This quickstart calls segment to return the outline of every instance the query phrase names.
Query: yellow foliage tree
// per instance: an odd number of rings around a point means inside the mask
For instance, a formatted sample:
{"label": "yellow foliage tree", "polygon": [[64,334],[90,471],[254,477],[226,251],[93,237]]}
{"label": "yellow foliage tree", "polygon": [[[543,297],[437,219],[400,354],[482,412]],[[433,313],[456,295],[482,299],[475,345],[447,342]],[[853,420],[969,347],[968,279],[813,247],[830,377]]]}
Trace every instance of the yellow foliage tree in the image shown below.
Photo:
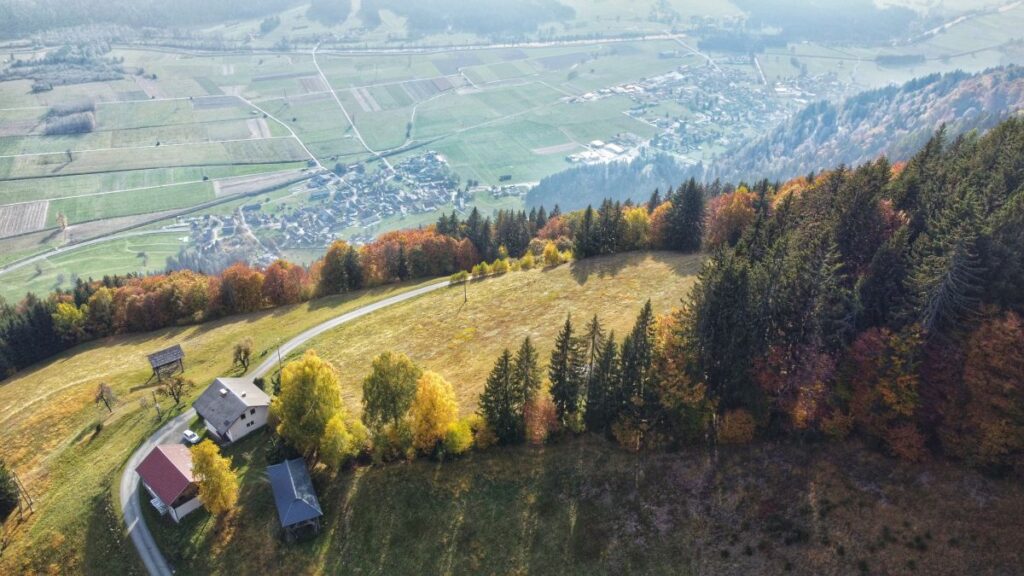
{"label": "yellow foliage tree", "polygon": [[430,452],[444,439],[450,427],[457,422],[458,405],[451,385],[435,372],[425,372],[418,381],[416,395],[409,414],[415,448],[423,452]]}
{"label": "yellow foliage tree", "polygon": [[328,421],[321,441],[319,450],[321,457],[326,465],[333,470],[337,470],[356,457],[367,448],[369,435],[365,426],[357,419],[350,418],[342,410]]}
{"label": "yellow foliage tree", "polygon": [[280,393],[274,400],[271,408],[279,423],[277,429],[278,434],[301,453],[316,460],[326,432],[328,423],[336,416],[343,413],[340,384],[336,370],[330,363],[318,357],[315,351],[309,349],[300,360],[287,363],[282,371]]}
{"label": "yellow foliage tree", "polygon": [[561,262],[560,254],[556,245],[553,241],[548,241],[544,248],[543,255],[544,266],[551,267],[558,266]]}
{"label": "yellow foliage tree", "polygon": [[214,515],[221,515],[234,507],[237,501],[239,488],[237,475],[231,468],[229,460],[221,455],[218,446],[208,439],[191,448],[192,460],[192,471],[199,488],[199,499],[208,512]]}

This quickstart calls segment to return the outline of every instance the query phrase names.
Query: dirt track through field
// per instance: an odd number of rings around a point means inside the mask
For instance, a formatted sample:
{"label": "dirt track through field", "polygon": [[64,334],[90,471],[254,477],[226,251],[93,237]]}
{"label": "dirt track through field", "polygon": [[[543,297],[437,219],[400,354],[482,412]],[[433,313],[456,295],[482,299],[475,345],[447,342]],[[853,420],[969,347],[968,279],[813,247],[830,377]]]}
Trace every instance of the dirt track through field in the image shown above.
{"label": "dirt track through field", "polygon": [[269,127],[265,119],[261,118],[251,118],[247,120],[247,125],[252,139],[264,139],[272,137]]}
{"label": "dirt track through field", "polygon": [[220,179],[214,181],[215,197],[220,198],[258,192],[280,187],[300,180],[308,176],[302,170],[288,170],[279,172]]}

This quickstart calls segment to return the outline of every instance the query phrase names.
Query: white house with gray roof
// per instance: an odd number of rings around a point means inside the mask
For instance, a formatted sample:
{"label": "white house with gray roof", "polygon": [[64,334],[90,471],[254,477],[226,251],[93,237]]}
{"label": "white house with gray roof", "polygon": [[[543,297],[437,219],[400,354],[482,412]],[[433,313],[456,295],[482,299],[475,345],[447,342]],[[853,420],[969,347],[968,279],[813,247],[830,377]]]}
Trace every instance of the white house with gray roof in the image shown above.
{"label": "white house with gray roof", "polygon": [[233,442],[266,425],[270,401],[269,396],[254,384],[253,378],[229,378],[223,377],[215,380],[193,404],[198,414],[204,419],[207,430],[221,441]]}

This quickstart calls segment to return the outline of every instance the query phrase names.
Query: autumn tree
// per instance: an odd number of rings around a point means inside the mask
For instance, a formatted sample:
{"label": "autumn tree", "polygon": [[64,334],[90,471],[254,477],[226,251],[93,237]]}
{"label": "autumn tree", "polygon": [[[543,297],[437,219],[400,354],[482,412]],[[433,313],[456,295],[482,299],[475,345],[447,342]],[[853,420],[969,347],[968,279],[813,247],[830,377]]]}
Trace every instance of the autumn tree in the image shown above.
{"label": "autumn tree", "polygon": [[338,240],[331,244],[322,260],[318,290],[320,294],[325,295],[343,293],[360,288],[363,284],[364,276],[358,252],[346,242]]}
{"label": "autumn tree", "polygon": [[253,342],[251,338],[248,337],[238,342],[234,345],[233,354],[233,366],[241,366],[243,372],[248,370],[253,349]]}
{"label": "autumn tree", "polygon": [[755,197],[746,187],[741,187],[732,193],[721,195],[712,199],[708,204],[704,235],[704,243],[709,249],[724,245],[732,246],[736,245],[746,228],[754,222],[755,217],[754,202]]}
{"label": "autumn tree", "polygon": [[360,455],[369,446],[369,434],[363,423],[359,419],[350,417],[345,410],[341,410],[328,421],[320,441],[319,452],[321,458],[328,467],[336,471]]}
{"label": "autumn tree", "polygon": [[441,441],[442,442],[451,426],[457,422],[458,406],[452,386],[439,374],[427,371],[423,373],[418,382],[415,396],[409,414],[414,447],[422,453],[432,453]]}
{"label": "autumn tree", "polygon": [[302,300],[306,276],[306,272],[301,266],[278,259],[264,270],[264,280],[262,288],[264,297],[267,301],[276,306],[294,304]]}
{"label": "autumn tree", "polygon": [[191,448],[192,460],[192,472],[199,489],[199,496],[200,501],[210,514],[218,516],[232,509],[235,505],[238,498],[239,485],[237,474],[231,467],[230,460],[220,454],[220,449],[211,441],[207,439]]}
{"label": "autumn tree", "polygon": [[308,458],[316,462],[327,428],[327,424],[336,416],[343,413],[340,383],[336,370],[330,363],[322,359],[312,350],[308,350],[300,359],[287,363],[282,370],[280,392],[273,400],[271,409],[279,423],[277,429],[278,434],[294,448]]}
{"label": "autumn tree", "polygon": [[182,399],[195,388],[195,382],[189,379],[179,376],[173,376],[163,380],[162,384],[157,389],[157,394],[171,398],[176,406],[179,405]]}
{"label": "autumn tree", "polygon": [[242,263],[237,263],[226,269],[221,275],[220,292],[221,305],[226,313],[235,314],[255,311],[263,306],[263,289],[264,275]]}
{"label": "autumn tree", "polygon": [[417,384],[423,373],[405,354],[386,352],[379,355],[373,360],[370,374],[363,380],[362,387],[363,418],[372,429],[378,430],[386,424],[398,425],[408,412],[416,394]]}
{"label": "autumn tree", "polygon": [[82,341],[86,334],[85,330],[88,311],[88,306],[80,308],[71,302],[60,302],[56,307],[53,317],[54,328],[62,340],[68,344],[73,345]]}
{"label": "autumn tree", "polygon": [[550,394],[547,390],[541,390],[527,401],[523,408],[523,416],[524,434],[527,441],[532,444],[539,445],[544,443],[550,435],[558,429],[558,417],[556,408]]}
{"label": "autumn tree", "polygon": [[656,343],[652,369],[655,375],[661,423],[666,433],[677,442],[692,442],[701,440],[707,433],[713,418],[715,406],[708,394],[707,385],[699,378],[692,375],[692,364],[688,358],[689,345],[686,339],[685,325],[688,319],[683,311],[677,310],[670,314],[659,318],[656,324]]}
{"label": "autumn tree", "polygon": [[1016,468],[1018,473],[1024,473],[1024,324],[1017,314],[1011,312],[1002,316],[987,320],[972,333],[967,342],[963,378],[965,401],[960,405],[953,404],[947,411],[952,434],[944,435],[950,450],[975,465],[995,469]]}
{"label": "autumn tree", "polygon": [[880,441],[895,455],[908,460],[920,460],[924,455],[924,437],[916,426],[920,402],[920,380],[918,371],[920,359],[921,335],[912,328],[896,334],[886,328],[875,328],[862,333],[851,346],[848,362],[842,369],[843,382],[852,389],[850,408],[856,424],[870,436]]}

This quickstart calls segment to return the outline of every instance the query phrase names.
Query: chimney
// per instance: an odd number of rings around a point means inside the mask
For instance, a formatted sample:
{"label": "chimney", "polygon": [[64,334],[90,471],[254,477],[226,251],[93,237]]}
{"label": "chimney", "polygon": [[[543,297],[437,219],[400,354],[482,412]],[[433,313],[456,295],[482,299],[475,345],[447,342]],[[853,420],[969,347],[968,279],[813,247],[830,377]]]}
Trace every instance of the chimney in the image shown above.
{"label": "chimney", "polygon": [[220,389],[219,390],[219,395],[222,397],[226,397],[228,391],[226,388],[222,388]]}

